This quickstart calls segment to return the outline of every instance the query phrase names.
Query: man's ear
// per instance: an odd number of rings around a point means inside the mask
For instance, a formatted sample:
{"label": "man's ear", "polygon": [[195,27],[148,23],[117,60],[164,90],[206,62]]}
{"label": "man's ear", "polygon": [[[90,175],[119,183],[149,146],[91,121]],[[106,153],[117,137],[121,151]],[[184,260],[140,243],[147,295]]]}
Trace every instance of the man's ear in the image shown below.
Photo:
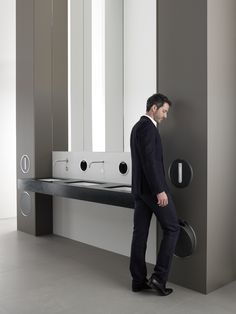
{"label": "man's ear", "polygon": [[154,104],[153,106],[153,110],[156,112],[158,109],[157,105]]}

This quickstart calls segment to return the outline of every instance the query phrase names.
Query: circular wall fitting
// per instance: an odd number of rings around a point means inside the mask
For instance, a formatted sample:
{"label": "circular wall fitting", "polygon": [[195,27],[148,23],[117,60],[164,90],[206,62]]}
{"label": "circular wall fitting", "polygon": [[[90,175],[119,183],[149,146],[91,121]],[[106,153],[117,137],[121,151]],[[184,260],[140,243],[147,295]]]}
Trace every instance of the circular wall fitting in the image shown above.
{"label": "circular wall fitting", "polygon": [[192,227],[185,221],[180,221],[180,232],[175,251],[175,256],[180,257],[187,257],[192,255],[196,248],[197,242],[196,234],[195,233]]}
{"label": "circular wall fitting", "polygon": [[125,174],[127,173],[128,169],[127,163],[123,161],[121,163],[120,161],[119,168],[119,172],[124,175]]}
{"label": "circular wall fitting", "polygon": [[87,162],[84,160],[82,160],[80,164],[80,167],[82,171],[86,171],[87,167]]}
{"label": "circular wall fitting", "polygon": [[22,192],[20,196],[20,209],[23,216],[29,216],[32,211],[32,205],[31,198],[30,194],[26,192]]}

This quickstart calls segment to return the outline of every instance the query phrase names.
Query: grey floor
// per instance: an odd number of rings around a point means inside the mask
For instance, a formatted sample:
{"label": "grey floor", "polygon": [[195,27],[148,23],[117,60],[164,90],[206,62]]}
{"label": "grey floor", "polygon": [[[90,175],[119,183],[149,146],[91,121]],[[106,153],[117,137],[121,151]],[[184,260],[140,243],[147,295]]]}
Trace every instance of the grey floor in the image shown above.
{"label": "grey floor", "polygon": [[12,219],[0,220],[0,314],[14,313],[19,314],[57,313],[62,314],[98,314],[139,314],[165,314],[204,314],[229,314],[236,313],[236,281],[206,296],[196,292],[172,284],[168,284],[175,289],[174,293],[167,297],[160,297],[154,292],[133,293],[130,289],[130,279],[128,269],[128,258],[108,252],[83,244],[55,236],[36,237],[16,231],[16,220]]}

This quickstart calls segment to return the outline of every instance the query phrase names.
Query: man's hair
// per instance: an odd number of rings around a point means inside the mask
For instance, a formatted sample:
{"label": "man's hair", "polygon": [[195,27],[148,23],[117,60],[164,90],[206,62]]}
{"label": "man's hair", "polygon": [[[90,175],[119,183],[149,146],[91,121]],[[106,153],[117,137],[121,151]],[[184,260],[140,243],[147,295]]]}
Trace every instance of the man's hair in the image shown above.
{"label": "man's hair", "polygon": [[165,95],[158,93],[157,94],[153,94],[152,96],[148,98],[146,106],[146,110],[147,112],[150,111],[151,107],[154,105],[155,105],[159,108],[158,109],[164,105],[164,103],[168,103],[169,105],[170,106],[171,106],[171,102]]}

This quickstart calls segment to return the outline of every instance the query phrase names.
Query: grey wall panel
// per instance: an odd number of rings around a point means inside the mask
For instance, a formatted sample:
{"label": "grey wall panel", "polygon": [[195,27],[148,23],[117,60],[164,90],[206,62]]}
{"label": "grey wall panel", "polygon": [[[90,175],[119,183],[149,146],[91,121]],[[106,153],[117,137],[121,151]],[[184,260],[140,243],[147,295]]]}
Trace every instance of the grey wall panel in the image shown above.
{"label": "grey wall panel", "polygon": [[157,82],[159,91],[169,96],[173,102],[173,106],[170,111],[168,120],[159,127],[163,138],[164,153],[166,168],[166,173],[172,161],[178,158],[187,160],[192,166],[194,175],[191,185],[184,189],[176,188],[170,183],[171,188],[179,216],[190,224],[196,232],[198,243],[196,253],[187,259],[174,258],[172,272],[169,280],[200,291],[206,291],[206,234],[207,212],[207,191],[206,187],[207,177],[207,80],[207,18],[206,1],[182,0],[178,1],[166,0],[158,0],[158,22],[157,26],[158,34],[158,75]]}
{"label": "grey wall panel", "polygon": [[52,96],[53,142],[53,151],[59,151],[68,150],[68,43],[67,0],[52,0],[53,17],[52,38],[52,88],[51,92]]}
{"label": "grey wall panel", "polygon": [[[17,140],[16,144],[17,148],[17,178],[22,178],[33,177],[35,174],[35,164],[34,159],[35,155],[34,146],[34,138],[35,134],[34,129],[34,91],[33,93],[34,79],[33,64],[34,60],[33,56],[34,46],[34,2],[29,0],[20,0],[16,2],[16,83],[16,130]],[[22,213],[22,208],[24,208],[24,201],[21,201],[24,196],[23,191],[17,190],[17,229],[33,234],[35,229],[34,200],[34,193],[30,193],[28,199],[32,210],[26,218]],[[21,157],[26,154],[30,157],[30,169],[28,173],[22,173],[20,166]]]}
{"label": "grey wall panel", "polygon": [[208,0],[208,111],[208,228],[207,232],[208,236],[207,247],[208,247],[207,270],[207,290],[209,292],[235,279],[236,277],[236,267],[235,224],[236,220],[235,209],[235,192],[236,180],[235,171],[236,149],[236,143],[235,139],[236,129],[235,119],[236,115],[236,108],[235,104],[236,94],[235,84],[236,80],[236,38],[235,34],[236,24],[236,2],[233,0]]}
{"label": "grey wall panel", "polygon": [[[53,141],[57,148],[65,150],[67,146],[67,53],[67,1],[56,1],[54,7],[52,1],[42,0],[19,0],[16,4],[16,108],[17,134],[17,178],[26,178],[51,176]],[[19,230],[36,235],[52,233],[52,202],[51,197],[32,193],[28,195],[25,191],[18,190],[17,203],[17,226]],[[30,159],[30,168],[27,173],[23,173],[20,168],[20,162],[22,154],[28,155]],[[55,18],[55,24],[53,24],[53,11]],[[53,124],[53,113],[55,113],[55,121]],[[60,47],[62,45],[60,52],[56,52]],[[52,111],[52,101],[55,106]]]}
{"label": "grey wall panel", "polygon": [[52,19],[52,6],[51,1],[43,0],[35,0],[34,34],[34,86],[35,130],[35,173],[36,177],[44,177],[51,176],[51,162],[52,140],[52,116],[51,112],[52,92],[52,62],[51,58],[52,52],[52,35],[51,31]]}
{"label": "grey wall panel", "polygon": [[[33,60],[34,38],[33,28],[34,18],[34,2],[29,0],[20,0],[16,2],[16,81],[16,122],[17,144],[17,176],[21,178],[35,175],[34,168],[34,105],[33,107],[34,99],[34,94],[33,89],[34,83],[33,66],[34,58]],[[20,169],[20,162],[22,154],[28,154],[30,158],[31,162],[30,172],[28,174],[24,174]]]}

